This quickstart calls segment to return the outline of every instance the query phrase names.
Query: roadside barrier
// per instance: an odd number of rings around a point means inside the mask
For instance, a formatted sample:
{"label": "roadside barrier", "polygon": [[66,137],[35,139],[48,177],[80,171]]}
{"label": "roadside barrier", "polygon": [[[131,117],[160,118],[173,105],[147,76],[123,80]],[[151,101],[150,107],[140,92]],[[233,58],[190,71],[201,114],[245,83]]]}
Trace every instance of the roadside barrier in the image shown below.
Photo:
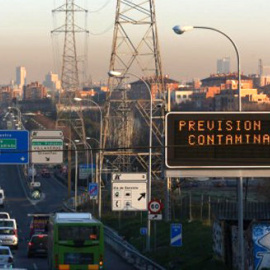
{"label": "roadside barrier", "polygon": [[[110,228],[111,227],[104,226],[105,242],[107,244],[119,255],[126,261],[131,264],[136,268],[140,270],[167,270],[148,258],[144,256],[134,247],[126,241],[123,240],[123,237],[119,236],[117,232]],[[70,198],[70,199],[64,202],[64,208],[69,211],[74,211],[74,198]]]}

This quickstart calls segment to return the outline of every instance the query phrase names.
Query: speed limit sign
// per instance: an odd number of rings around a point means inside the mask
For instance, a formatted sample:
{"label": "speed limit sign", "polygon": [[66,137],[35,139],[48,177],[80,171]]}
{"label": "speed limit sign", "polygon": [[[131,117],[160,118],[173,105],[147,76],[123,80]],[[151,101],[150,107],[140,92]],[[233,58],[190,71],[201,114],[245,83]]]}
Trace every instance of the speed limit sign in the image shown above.
{"label": "speed limit sign", "polygon": [[156,214],[160,212],[161,212],[161,211],[163,208],[163,204],[158,200],[151,200],[148,204],[148,210],[149,210],[151,214]]}

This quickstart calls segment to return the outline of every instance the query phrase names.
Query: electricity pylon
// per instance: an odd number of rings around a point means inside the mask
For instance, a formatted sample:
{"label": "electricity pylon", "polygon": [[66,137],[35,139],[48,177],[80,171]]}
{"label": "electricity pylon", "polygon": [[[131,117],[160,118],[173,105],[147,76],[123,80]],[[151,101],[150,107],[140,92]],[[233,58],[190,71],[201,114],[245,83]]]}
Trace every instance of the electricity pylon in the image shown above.
{"label": "electricity pylon", "polygon": [[[102,137],[103,150],[105,149],[103,156],[110,156],[110,160],[122,171],[146,170],[148,163],[148,145],[143,149],[134,149],[134,135],[136,132],[135,123],[138,116],[142,122],[146,123],[147,127],[140,131],[149,132],[150,118],[150,103],[149,91],[145,88],[144,98],[136,99],[129,96],[129,88],[127,87],[126,80],[133,79],[131,73],[142,76],[151,89],[155,86],[155,93],[151,91],[153,99],[153,135],[156,148],[152,150],[153,162],[153,168],[152,172],[154,177],[159,178],[161,174],[163,143],[162,135],[164,134],[163,112],[162,108],[165,103],[160,52],[159,48],[154,0],[118,0],[117,3],[111,56],[109,69],[121,72],[121,78],[109,78],[108,83],[109,89],[105,106],[104,107],[104,127]],[[106,151],[107,147],[112,147],[113,151]],[[129,79],[125,78],[130,75]]]}
{"label": "electricity pylon", "polygon": [[80,13],[87,13],[87,11],[75,3],[75,0],[66,0],[64,4],[52,11],[54,13],[60,13],[64,14],[64,19],[65,23],[52,31],[52,34],[64,34],[64,42],[63,47],[61,75],[62,92],[60,93],[59,102],[57,105],[57,115],[56,128],[62,128],[69,125],[83,144],[85,144],[86,137],[85,134],[85,128],[81,108],[75,105],[74,99],[80,88],[79,75],[79,58],[77,50],[76,35],[80,33],[88,33],[87,30],[80,27],[76,24],[76,19],[75,14]]}

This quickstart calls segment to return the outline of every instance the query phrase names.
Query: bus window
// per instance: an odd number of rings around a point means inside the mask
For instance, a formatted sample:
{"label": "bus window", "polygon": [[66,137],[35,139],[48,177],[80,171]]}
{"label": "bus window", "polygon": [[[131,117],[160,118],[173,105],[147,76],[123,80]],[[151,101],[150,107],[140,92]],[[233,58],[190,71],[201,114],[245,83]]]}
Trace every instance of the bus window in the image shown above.
{"label": "bus window", "polygon": [[87,227],[85,226],[59,226],[58,235],[58,240],[61,241],[67,241],[74,240],[72,241],[89,240],[98,240],[99,238],[99,228],[96,226]]}

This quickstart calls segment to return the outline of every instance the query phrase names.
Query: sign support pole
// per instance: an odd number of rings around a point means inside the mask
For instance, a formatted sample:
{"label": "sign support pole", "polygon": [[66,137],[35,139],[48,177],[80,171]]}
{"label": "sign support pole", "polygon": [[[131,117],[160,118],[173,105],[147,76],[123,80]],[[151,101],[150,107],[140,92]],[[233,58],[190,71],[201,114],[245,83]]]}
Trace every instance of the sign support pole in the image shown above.
{"label": "sign support pole", "polygon": [[69,141],[68,148],[68,198],[71,198],[71,141]]}
{"label": "sign support pole", "polygon": [[243,177],[240,177],[238,183],[238,238],[239,254],[238,253],[239,260],[239,264],[240,268],[238,269],[243,270],[244,268],[244,238],[243,233],[244,235],[243,224],[243,217],[244,219],[243,212]]}
{"label": "sign support pole", "polygon": [[34,184],[34,165],[32,162],[32,172],[31,185],[33,188]]}

